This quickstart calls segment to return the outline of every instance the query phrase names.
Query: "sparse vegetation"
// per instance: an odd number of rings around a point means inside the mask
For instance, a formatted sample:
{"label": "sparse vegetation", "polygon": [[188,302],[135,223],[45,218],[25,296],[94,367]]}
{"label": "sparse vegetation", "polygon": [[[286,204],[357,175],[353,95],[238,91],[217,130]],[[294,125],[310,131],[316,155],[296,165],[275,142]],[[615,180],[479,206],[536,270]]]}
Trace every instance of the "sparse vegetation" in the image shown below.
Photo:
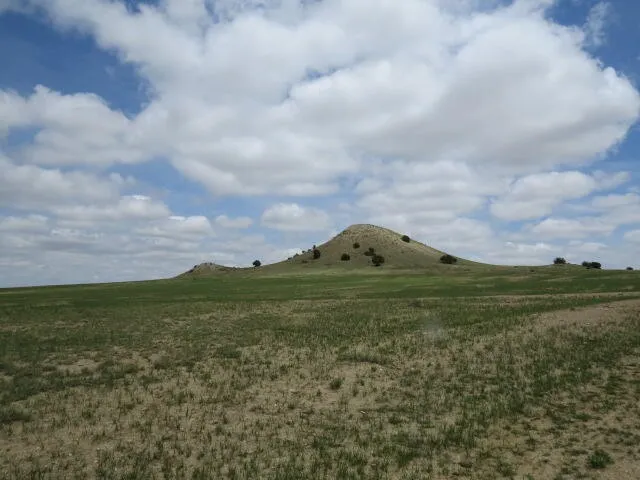
{"label": "sparse vegetation", "polygon": [[444,264],[452,265],[457,263],[457,258],[449,254],[445,254],[440,258],[440,262]]}
{"label": "sparse vegetation", "polygon": [[350,255],[347,253],[343,253],[341,256],[341,261],[350,261]]}
{"label": "sparse vegetation", "polygon": [[553,262],[555,266],[556,265],[563,265],[567,264],[567,262],[565,258],[561,257],[556,257]]}
{"label": "sparse vegetation", "polygon": [[[104,285],[0,290],[0,471],[8,478],[491,478],[499,476],[518,478],[590,478],[602,467],[611,478],[625,478],[626,469],[640,462],[638,386],[640,382],[640,277],[619,271],[598,272],[580,268],[467,268],[465,261],[453,269],[437,264],[429,275],[411,275],[391,269],[365,268],[345,274],[268,275],[266,265],[259,275],[241,273],[210,278]],[[353,244],[348,238],[337,251],[322,250],[323,256],[334,261]],[[390,256],[385,245],[375,243],[380,253]],[[351,258],[371,266],[368,257]]]}
{"label": "sparse vegetation", "polygon": [[251,264],[256,268],[260,267],[262,265],[260,261],[258,260],[253,260],[255,261]]}
{"label": "sparse vegetation", "polygon": [[411,240],[409,236],[405,234],[401,238],[401,240],[407,243],[409,243]]}

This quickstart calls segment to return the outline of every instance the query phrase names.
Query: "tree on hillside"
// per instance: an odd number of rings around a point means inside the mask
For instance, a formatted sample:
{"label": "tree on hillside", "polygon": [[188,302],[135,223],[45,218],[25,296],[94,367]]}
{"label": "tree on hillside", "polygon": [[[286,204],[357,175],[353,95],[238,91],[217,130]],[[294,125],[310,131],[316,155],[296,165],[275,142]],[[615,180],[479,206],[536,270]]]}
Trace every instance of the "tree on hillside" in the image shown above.
{"label": "tree on hillside", "polygon": [[633,271],[634,269],[634,268],[629,266],[629,267],[626,268],[627,271]]}
{"label": "tree on hillside", "polygon": [[257,268],[261,266],[261,262],[259,260],[255,260],[252,265]]}
{"label": "tree on hillside", "polygon": [[313,258],[315,259],[319,259],[321,255],[320,249],[319,251],[314,245],[313,254]]}
{"label": "tree on hillside", "polygon": [[602,266],[600,262],[590,262],[584,261],[586,262],[582,262],[582,266],[586,267],[588,269],[601,269]]}
{"label": "tree on hillside", "polygon": [[440,258],[440,262],[444,264],[447,264],[452,265],[456,263],[457,263],[457,258],[449,254],[445,254]]}
{"label": "tree on hillside", "polygon": [[553,262],[555,266],[556,265],[565,265],[567,262],[565,258],[561,257],[556,257]]}
{"label": "tree on hillside", "polygon": [[382,265],[385,261],[385,259],[382,255],[376,254],[372,256],[372,262],[374,266],[378,267]]}
{"label": "tree on hillside", "polygon": [[407,243],[409,243],[411,239],[410,238],[408,235],[403,235],[401,238],[401,240]]}
{"label": "tree on hillside", "polygon": [[341,257],[341,260],[344,261],[349,261],[350,259],[350,255],[347,253],[343,253]]}

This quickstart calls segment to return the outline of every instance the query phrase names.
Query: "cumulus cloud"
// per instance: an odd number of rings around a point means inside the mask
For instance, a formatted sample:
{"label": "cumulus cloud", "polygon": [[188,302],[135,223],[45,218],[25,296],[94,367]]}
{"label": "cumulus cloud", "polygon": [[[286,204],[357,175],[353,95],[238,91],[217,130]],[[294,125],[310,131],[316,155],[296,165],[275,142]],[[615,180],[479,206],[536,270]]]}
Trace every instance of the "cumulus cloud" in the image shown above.
{"label": "cumulus cloud", "polygon": [[137,233],[143,236],[175,239],[179,238],[184,239],[195,239],[213,235],[214,233],[209,219],[203,216],[193,216],[189,217],[179,216],[171,216],[167,218],[148,226],[136,230]]}
{"label": "cumulus cloud", "polygon": [[522,177],[513,182],[505,195],[493,201],[490,209],[493,215],[501,219],[510,220],[521,220],[538,218],[552,213],[553,209],[568,200],[580,199],[598,190],[613,188],[629,180],[629,172],[621,172],[609,175],[599,172],[594,175],[589,175],[576,171],[567,172],[553,172],[537,174]]}
{"label": "cumulus cloud", "polygon": [[[33,95],[59,106],[48,115],[34,114],[31,105],[40,101],[12,99],[8,108],[15,122],[45,123],[35,144],[23,153],[32,160],[52,163],[137,161],[158,152],[168,156],[178,171],[208,187],[215,194],[262,194],[276,190],[285,195],[321,195],[336,191],[340,177],[357,173],[366,158],[400,158],[419,163],[450,161],[496,166],[526,174],[559,164],[585,164],[618,143],[638,116],[639,96],[629,81],[582,51],[583,35],[545,19],[545,3],[520,1],[480,12],[471,6],[454,8],[442,2],[410,0],[393,4],[382,0],[342,2],[335,0],[311,3],[271,2],[254,11],[249,3],[226,2],[227,6],[243,5],[216,24],[201,2],[162,2],[156,6],[142,4],[134,15],[121,2],[55,0],[34,2],[47,10],[55,23],[91,33],[103,48],[116,50],[123,61],[134,64],[154,92],[148,107],[130,120],[90,95],[63,97],[41,89]],[[81,103],[82,109],[70,122],[64,104]],[[72,122],[84,133],[71,140],[67,134]]]}
{"label": "cumulus cloud", "polygon": [[93,174],[75,171],[65,172],[58,169],[49,169],[31,165],[17,165],[0,154],[0,207],[16,209],[33,209],[38,210],[49,209],[58,205],[91,202],[98,202],[109,201],[117,196],[123,181],[119,175],[108,178],[102,178]]}
{"label": "cumulus cloud", "polygon": [[617,226],[599,218],[582,218],[578,219],[556,218],[548,218],[530,228],[530,233],[546,238],[563,238],[572,239],[595,235],[609,235]]}
{"label": "cumulus cloud", "polygon": [[640,195],[636,193],[628,193],[626,194],[613,194],[595,197],[592,201],[591,206],[600,213],[602,217],[608,222],[614,225],[626,225],[640,223]]}
{"label": "cumulus cloud", "polygon": [[261,217],[261,224],[269,228],[285,231],[297,231],[301,232],[310,231],[321,231],[329,229],[331,225],[331,219],[327,213],[317,208],[306,207],[293,203],[280,203],[267,208],[263,213]]}

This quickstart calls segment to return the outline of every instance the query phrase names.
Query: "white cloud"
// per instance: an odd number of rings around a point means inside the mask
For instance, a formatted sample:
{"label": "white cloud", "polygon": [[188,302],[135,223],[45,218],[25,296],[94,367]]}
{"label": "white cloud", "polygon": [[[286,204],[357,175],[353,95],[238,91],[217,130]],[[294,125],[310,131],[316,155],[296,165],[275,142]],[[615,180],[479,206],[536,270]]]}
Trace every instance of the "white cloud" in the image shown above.
{"label": "white cloud", "polygon": [[580,199],[598,190],[612,188],[621,184],[629,179],[629,172],[621,172],[613,174],[598,172],[592,176],[577,171],[551,172],[531,175],[519,178],[511,185],[507,194],[491,202],[491,211],[494,216],[506,220],[519,220],[539,218],[552,213],[554,208],[562,204],[567,200]]}
{"label": "white cloud", "polygon": [[553,218],[548,218],[530,228],[530,232],[538,236],[545,238],[563,238],[570,239],[583,238],[589,236],[609,235],[614,230],[616,226],[597,217],[588,218],[584,217],[579,219]]}
{"label": "white cloud", "polygon": [[612,13],[612,6],[610,2],[606,1],[598,1],[590,10],[584,27],[587,43],[595,47],[600,47],[605,43],[606,39],[605,31]]}
{"label": "white cloud", "polygon": [[319,209],[301,206],[297,204],[293,203],[288,204],[284,203],[280,203],[267,208],[263,213],[261,217],[261,222],[263,226],[274,229],[285,231],[322,231],[331,228],[331,220],[327,213]]}
{"label": "white cloud", "polygon": [[[583,51],[583,36],[577,30],[552,23],[543,15],[550,2],[515,2],[512,6],[480,10],[474,2],[456,5],[435,1],[408,0],[395,4],[384,0],[322,1],[301,6],[295,2],[267,2],[259,13],[254,2],[226,2],[221,15],[230,21],[215,24],[200,1],[164,1],[158,6],[142,5],[138,14],[129,13],[122,3],[93,0],[34,1],[47,10],[55,23],[89,32],[103,48],[116,50],[122,60],[136,65],[154,93],[147,108],[130,120],[91,95],[58,96],[42,89],[22,103],[12,98],[9,119],[45,124],[34,145],[22,153],[31,161],[51,164],[132,162],[165,154],[182,174],[203,184],[215,194],[246,194],[323,195],[336,191],[340,177],[358,173],[369,157],[400,158],[419,163],[450,161],[496,167],[527,174],[562,164],[587,164],[620,141],[638,116],[639,98],[630,82]],[[77,104],[83,107],[69,119],[70,107]],[[318,78],[307,76],[310,71],[324,74]]]}
{"label": "white cloud", "polygon": [[59,219],[69,224],[84,225],[90,225],[102,222],[110,222],[151,220],[169,217],[171,213],[167,206],[161,202],[156,201],[147,196],[137,195],[123,196],[113,203],[102,205],[87,205],[65,206],[54,208],[53,211]]}
{"label": "white cloud", "polygon": [[203,216],[193,216],[189,217],[177,216],[170,216],[170,217],[154,223],[146,227],[140,228],[135,232],[143,236],[151,237],[170,238],[175,239],[179,238],[184,239],[195,239],[214,235],[210,220]]}
{"label": "white cloud", "polygon": [[253,224],[253,220],[248,217],[243,217],[231,218],[226,215],[220,215],[215,218],[215,224],[222,228],[231,229],[245,229]]}
{"label": "white cloud", "polygon": [[614,225],[626,225],[640,223],[640,195],[633,193],[615,194],[604,196],[595,197],[592,202],[592,207],[599,212],[604,220]]}
{"label": "white cloud", "polygon": [[640,205],[640,195],[633,193],[629,193],[625,194],[611,194],[611,195],[595,197],[592,202],[593,207],[600,209],[615,209],[621,207]]}
{"label": "white cloud", "polygon": [[49,209],[57,205],[108,201],[118,196],[121,183],[116,177],[104,179],[92,174],[74,171],[66,172],[56,169],[46,169],[30,165],[16,165],[0,155],[0,202],[0,207],[10,207],[14,209]]}
{"label": "white cloud", "polygon": [[38,84],[32,95],[26,99],[13,92],[0,90],[0,135],[18,127],[31,127],[37,129],[33,142],[20,151],[20,158],[31,163],[45,165],[106,165],[135,162],[148,158],[155,153],[154,144],[145,143],[140,134],[140,129],[133,129],[129,120],[122,112],[113,111],[98,95],[83,93],[62,95]]}

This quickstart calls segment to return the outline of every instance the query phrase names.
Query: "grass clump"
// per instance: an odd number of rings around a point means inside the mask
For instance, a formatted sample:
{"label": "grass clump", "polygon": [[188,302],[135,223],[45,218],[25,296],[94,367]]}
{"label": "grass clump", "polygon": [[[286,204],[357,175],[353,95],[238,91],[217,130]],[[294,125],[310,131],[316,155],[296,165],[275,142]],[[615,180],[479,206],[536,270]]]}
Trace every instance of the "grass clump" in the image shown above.
{"label": "grass clump", "polygon": [[330,382],[329,387],[330,389],[335,391],[340,389],[343,384],[344,380],[345,379],[341,378],[337,377],[338,378],[335,378]]}
{"label": "grass clump", "polygon": [[610,454],[605,451],[601,449],[595,451],[588,457],[587,462],[588,466],[593,469],[603,469],[610,465],[614,463],[613,459]]}

